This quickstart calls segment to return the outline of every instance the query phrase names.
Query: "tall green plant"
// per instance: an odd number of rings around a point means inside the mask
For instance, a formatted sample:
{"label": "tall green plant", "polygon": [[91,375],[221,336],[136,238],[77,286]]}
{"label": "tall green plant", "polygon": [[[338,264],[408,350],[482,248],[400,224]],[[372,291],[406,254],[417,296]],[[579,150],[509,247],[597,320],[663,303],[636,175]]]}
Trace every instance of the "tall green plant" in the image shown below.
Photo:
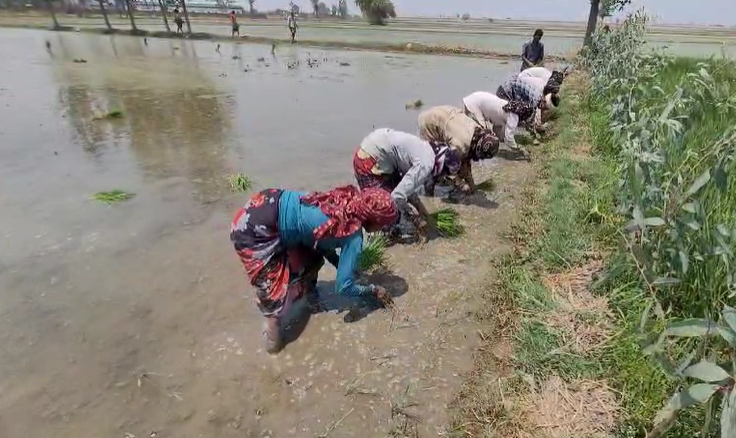
{"label": "tall green plant", "polygon": [[736,315],[728,305],[736,294],[736,193],[729,177],[736,169],[736,77],[732,61],[711,59],[707,61],[677,60],[663,52],[648,50],[645,43],[647,16],[638,11],[613,32],[595,34],[581,55],[581,64],[590,74],[589,100],[609,109],[604,134],[597,134],[602,140],[601,151],[618,162],[621,177],[618,203],[620,213],[629,219],[621,235],[651,304],[641,316],[641,330],[644,338],[656,337],[663,320],[668,327],[657,342],[646,350],[670,376],[688,385],[693,378],[708,381],[676,393],[656,420],[649,437],[660,436],[675,423],[677,411],[698,403],[707,403],[708,417],[721,412],[721,437],[735,437],[734,352],[736,345]]}

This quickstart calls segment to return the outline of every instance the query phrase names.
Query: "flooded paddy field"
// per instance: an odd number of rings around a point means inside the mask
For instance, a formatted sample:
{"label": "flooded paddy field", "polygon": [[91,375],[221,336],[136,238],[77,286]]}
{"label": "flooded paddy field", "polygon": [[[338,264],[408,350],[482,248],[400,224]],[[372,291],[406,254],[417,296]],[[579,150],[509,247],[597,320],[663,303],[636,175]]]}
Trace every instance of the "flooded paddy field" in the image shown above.
{"label": "flooded paddy field", "polygon": [[[497,20],[492,23],[485,20],[476,19],[468,21],[399,18],[390,22],[389,26],[371,26],[361,21],[319,20],[304,20],[300,23],[299,40],[318,42],[340,42],[370,46],[416,44],[439,46],[461,47],[492,52],[517,54],[537,26],[545,29],[545,47],[548,54],[560,56],[569,55],[581,46],[585,29],[584,24],[555,22],[541,23],[511,20]],[[667,46],[675,55],[703,57],[724,55],[736,57],[736,30],[723,28],[703,28],[679,26],[661,26],[652,28],[649,35],[652,45],[658,47]],[[284,22],[276,18],[254,20],[242,17],[240,34],[263,38],[288,39],[289,33]],[[196,32],[205,32],[225,37],[230,35],[230,28],[226,17],[212,17],[198,16],[192,18],[192,29]],[[101,16],[94,16],[86,18],[63,14],[58,17],[62,25],[83,28],[105,26]],[[38,16],[16,16],[0,15],[0,25],[48,25],[50,17]],[[164,31],[162,18],[140,15],[135,19],[139,28],[150,31]],[[130,21],[111,13],[110,18],[114,28],[130,29]]]}
{"label": "flooded paddy field", "polygon": [[[218,54],[215,43],[141,38],[1,29],[0,72],[0,347],[0,435],[4,438],[39,437],[347,437],[386,436],[392,429],[412,427],[422,436],[436,436],[463,371],[471,364],[473,329],[468,307],[485,283],[487,257],[501,248],[494,235],[509,222],[514,196],[526,176],[524,164],[499,159],[479,169],[480,175],[494,171],[494,182],[507,188],[484,207],[460,206],[472,245],[437,241],[423,247],[391,248],[396,287],[406,293],[397,300],[407,320],[397,329],[392,316],[378,311],[351,325],[332,311],[311,317],[303,333],[276,358],[259,351],[261,319],[228,238],[230,216],[248,195],[231,193],[226,177],[240,171],[251,177],[257,189],[272,186],[301,189],[323,189],[350,181],[353,148],[374,128],[387,126],[415,133],[417,112],[405,110],[405,102],[421,98],[427,105],[456,104],[469,92],[494,88],[518,66],[486,60],[279,47],[272,57],[269,46],[222,44]],[[136,193],[133,199],[110,207],[91,199],[96,192],[114,189]],[[124,118],[96,120],[110,109],[121,109]],[[335,272],[325,269],[325,290]]]}

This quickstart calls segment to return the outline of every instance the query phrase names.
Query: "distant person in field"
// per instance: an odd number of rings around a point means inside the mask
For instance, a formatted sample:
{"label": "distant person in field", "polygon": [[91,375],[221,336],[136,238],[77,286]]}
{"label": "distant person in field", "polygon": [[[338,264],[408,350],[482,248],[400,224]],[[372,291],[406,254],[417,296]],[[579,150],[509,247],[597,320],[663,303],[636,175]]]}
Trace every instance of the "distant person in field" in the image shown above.
{"label": "distant person in field", "polygon": [[294,11],[291,11],[287,21],[287,23],[291,36],[291,42],[293,45],[296,41],[296,37],[297,29],[299,28],[296,17]]}
{"label": "distant person in field", "polygon": [[[461,109],[448,105],[433,107],[421,113],[418,119],[419,134],[422,139],[439,143],[445,143],[457,151],[460,157],[460,167],[457,177],[465,182],[459,189],[466,194],[472,194],[477,190],[473,179],[471,162],[494,158],[499,148],[499,141],[492,130],[484,127],[468,116]],[[426,195],[433,196],[434,185],[428,183],[425,187]]]}
{"label": "distant person in field", "polygon": [[542,67],[544,60],[544,46],[541,40],[544,33],[542,29],[537,29],[534,34],[532,40],[523,45],[522,56],[522,65],[520,71],[523,71],[531,67]]}
{"label": "distant person in field", "polygon": [[227,15],[229,15],[229,19],[232,27],[231,37],[234,38],[237,33],[238,38],[239,36],[240,38],[239,29],[239,25],[237,22],[236,12],[233,10]]}
{"label": "distant person in field", "polygon": [[435,231],[435,227],[431,220],[429,213],[417,194],[424,185],[443,176],[456,175],[460,167],[459,153],[443,143],[428,142],[412,134],[385,128],[374,131],[365,138],[355,152],[353,160],[354,174],[360,189],[379,188],[391,193],[391,197],[402,214],[410,213],[410,204],[416,211],[419,216],[408,215],[419,232],[426,237],[428,231]]}
{"label": "distant person in field", "polygon": [[526,154],[526,150],[518,146],[515,140],[515,133],[519,124],[533,118],[536,110],[527,103],[520,101],[508,101],[488,92],[479,91],[466,96],[463,100],[465,114],[472,118],[481,125],[485,127],[490,123],[493,127],[495,134],[499,139],[503,139],[506,146],[511,149]]}
{"label": "distant person in field", "polygon": [[183,19],[182,19],[178,8],[174,8],[174,21],[177,26],[177,30],[176,33],[183,33],[183,23],[184,23]]}

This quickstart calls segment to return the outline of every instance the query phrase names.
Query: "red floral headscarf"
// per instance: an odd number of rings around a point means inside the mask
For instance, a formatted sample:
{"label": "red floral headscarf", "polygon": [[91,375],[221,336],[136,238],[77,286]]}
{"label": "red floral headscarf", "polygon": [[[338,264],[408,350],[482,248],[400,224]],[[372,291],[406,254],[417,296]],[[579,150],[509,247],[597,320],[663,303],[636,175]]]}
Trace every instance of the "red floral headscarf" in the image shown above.
{"label": "red floral headscarf", "polygon": [[315,192],[302,197],[302,203],[319,207],[328,218],[326,222],[313,231],[316,241],[326,237],[341,238],[353,234],[366,224],[372,225],[381,228],[394,224],[398,218],[398,210],[388,191],[377,188],[369,188],[361,190],[352,185],[335,188],[326,192]]}

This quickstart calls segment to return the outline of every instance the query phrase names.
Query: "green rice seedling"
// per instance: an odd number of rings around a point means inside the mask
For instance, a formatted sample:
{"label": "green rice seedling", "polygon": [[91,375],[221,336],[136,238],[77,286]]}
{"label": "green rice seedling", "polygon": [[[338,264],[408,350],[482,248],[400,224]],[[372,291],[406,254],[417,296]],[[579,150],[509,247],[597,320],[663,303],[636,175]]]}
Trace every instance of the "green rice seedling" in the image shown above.
{"label": "green rice seedling", "polygon": [[430,215],[437,225],[437,228],[440,234],[444,237],[454,238],[462,236],[465,232],[464,228],[458,221],[458,214],[453,208],[445,208],[433,213]]}
{"label": "green rice seedling", "polygon": [[413,101],[407,103],[405,106],[406,109],[417,109],[421,108],[424,104],[422,100],[420,99]]}
{"label": "green rice seedling", "polygon": [[477,190],[483,191],[486,192],[490,192],[494,191],[496,187],[495,183],[492,178],[488,178],[488,179],[476,185]]}
{"label": "green rice seedling", "polygon": [[99,114],[94,117],[93,120],[104,120],[119,119],[124,117],[124,113],[122,110],[118,109],[113,109],[103,114]]}
{"label": "green rice seedling", "polygon": [[227,177],[233,191],[238,192],[245,192],[251,189],[252,186],[252,182],[249,177],[241,173],[240,173]]}
{"label": "green rice seedling", "polygon": [[93,199],[98,201],[103,202],[109,205],[120,202],[128,200],[136,195],[133,193],[122,191],[124,190],[114,189],[116,190],[109,191],[99,192],[94,195]]}
{"label": "green rice seedling", "polygon": [[364,241],[363,247],[360,258],[360,267],[361,271],[366,272],[382,267],[386,265],[387,256],[384,249],[388,246],[388,238],[382,234],[374,234],[367,237]]}

